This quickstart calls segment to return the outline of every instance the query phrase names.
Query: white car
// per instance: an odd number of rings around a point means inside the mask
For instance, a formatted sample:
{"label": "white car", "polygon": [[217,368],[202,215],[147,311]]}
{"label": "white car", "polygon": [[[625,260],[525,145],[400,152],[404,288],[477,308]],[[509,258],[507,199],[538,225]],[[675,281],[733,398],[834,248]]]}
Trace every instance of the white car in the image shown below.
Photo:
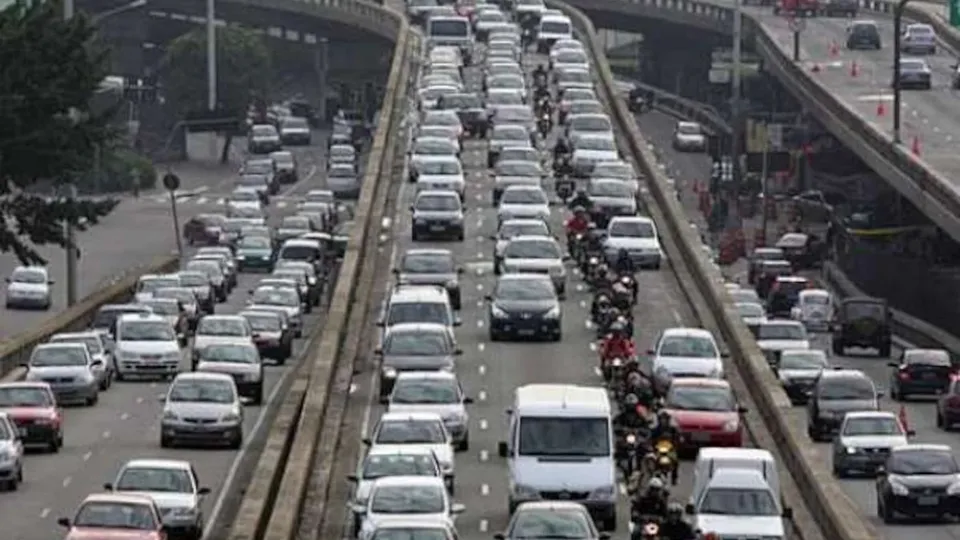
{"label": "white car", "polygon": [[419,106],[420,110],[429,110],[435,108],[440,96],[456,94],[461,91],[456,85],[445,85],[443,86],[433,86],[420,89],[418,93]]}
{"label": "white car", "polygon": [[398,537],[416,539],[424,538],[442,540],[455,540],[459,538],[456,528],[450,520],[446,520],[431,522],[401,517],[381,520],[378,524],[369,534],[369,538],[376,539],[381,538],[386,539]]}
{"label": "white car", "polygon": [[667,383],[670,379],[678,377],[692,377],[723,378],[724,374],[721,353],[713,336],[708,330],[697,328],[669,328],[662,331],[654,346],[649,352],[652,357],[652,372],[659,383]]}
{"label": "white car", "polygon": [[612,124],[608,115],[604,113],[582,114],[573,114],[571,110],[571,113],[567,120],[566,127],[567,134],[570,139],[575,141],[584,136],[601,136],[607,139],[614,139]]}
{"label": "white car", "polygon": [[808,289],[800,292],[796,304],[791,310],[791,318],[802,323],[811,331],[825,331],[829,329],[830,322],[833,318],[833,301],[831,293],[824,289]]}
{"label": "white car", "polygon": [[[60,404],[78,403],[91,406],[98,402],[100,386],[100,380],[94,370],[94,361],[84,343],[71,342],[73,343],[45,343],[35,347],[26,366],[24,380],[32,382],[47,382]],[[98,366],[102,370],[102,364]]]}
{"label": "white car", "polygon": [[811,349],[809,337],[803,324],[798,321],[774,319],[760,324],[756,331],[757,344],[771,365],[776,365],[783,351],[791,349]]}
{"label": "white car", "polygon": [[656,269],[660,268],[663,256],[655,223],[650,218],[637,216],[616,216],[611,219],[607,227],[607,235],[604,241],[604,254],[608,261],[615,261],[621,249],[626,251],[637,266]]}
{"label": "white car", "polygon": [[364,439],[364,443],[372,448],[391,449],[417,448],[432,451],[441,465],[444,477],[452,484],[455,476],[455,460],[451,437],[440,416],[435,413],[393,413],[387,412],[382,415],[370,438]]}
{"label": "white car", "polygon": [[235,379],[237,390],[241,397],[247,399],[253,405],[260,406],[263,402],[263,391],[264,371],[262,359],[257,346],[252,342],[249,343],[213,343],[195,351],[195,371],[199,372],[222,373],[230,375]]}
{"label": "white car", "polygon": [[696,122],[681,121],[676,124],[673,136],[673,145],[676,150],[687,152],[702,152],[706,150],[706,137],[700,124]]}
{"label": "white car", "polygon": [[549,276],[556,290],[559,299],[563,300],[565,296],[566,282],[566,270],[564,265],[565,255],[561,245],[551,236],[523,236],[514,236],[505,247],[502,253],[499,268],[494,267],[497,274],[522,273],[541,273]]}
{"label": "white car", "polygon": [[410,162],[412,167],[418,167],[421,162],[427,159],[432,159],[440,157],[448,157],[459,158],[459,144],[455,141],[446,138],[434,137],[418,137],[414,142],[411,154]]}
{"label": "white car", "polygon": [[165,449],[181,442],[224,445],[233,450],[241,449],[243,442],[243,428],[244,412],[242,403],[233,377],[228,374],[204,372],[190,372],[179,374],[170,385],[163,401],[160,431],[160,446]]}
{"label": "white car", "polygon": [[466,184],[463,167],[459,159],[451,156],[444,156],[435,158],[423,159],[418,162],[416,169],[416,184],[418,190],[445,190],[456,191],[463,200]]}
{"label": "white car", "polygon": [[210,488],[198,485],[198,474],[190,462],[182,460],[160,459],[133,459],[122,466],[113,483],[104,484],[105,491],[149,496],[164,515],[164,523],[171,532],[182,532],[183,536],[191,540],[199,540],[203,535],[204,518],[201,506],[204,497],[210,493]]}
{"label": "white car", "polygon": [[568,69],[561,69],[555,70],[556,87],[565,91],[576,88],[582,88],[593,89],[593,81],[592,76],[589,70],[577,68],[572,68]]}
{"label": "white car", "polygon": [[853,411],[845,414],[833,444],[833,462],[832,467],[834,475],[840,478],[846,477],[851,471],[874,473],[877,467],[885,465],[891,450],[908,445],[908,437],[914,432],[906,431],[894,413],[886,411]]}
{"label": "white car", "polygon": [[11,491],[16,490],[23,481],[24,447],[17,427],[13,421],[6,412],[0,412],[0,454],[7,457],[0,462],[0,477],[5,478],[2,482],[4,488]]}
{"label": "white car", "polygon": [[452,523],[455,516],[463,512],[465,506],[452,502],[443,480],[434,477],[414,476],[394,476],[376,480],[370,491],[366,507],[356,507],[354,511],[363,515],[363,524],[358,535],[359,540],[370,540],[374,531],[382,521],[402,518],[429,523]]}
{"label": "white car", "polygon": [[38,266],[18,266],[7,279],[6,308],[39,308],[45,310],[50,308],[52,301],[51,286],[55,283],[49,276],[48,270],[44,267]]}
{"label": "white car", "polygon": [[440,371],[398,372],[391,394],[385,401],[388,412],[405,413],[422,412],[435,413],[440,416],[458,451],[465,451],[469,449],[469,416],[466,406],[474,401],[465,395],[458,379],[454,373]]}
{"label": "white car", "polygon": [[[370,448],[366,456],[358,466],[357,473],[347,478],[356,484],[353,496],[352,509],[366,508],[372,487],[377,480],[396,476],[415,476],[434,477],[443,480],[441,468],[434,454],[430,450],[416,448],[396,449]],[[354,511],[354,531],[359,531],[363,521],[363,513]],[[452,493],[453,488],[452,484],[447,484],[447,490]]]}
{"label": "white car", "polygon": [[550,54],[550,60],[554,68],[565,69],[575,69],[587,71],[590,69],[589,59],[585,51],[574,49],[565,49]]}
{"label": "white car", "polygon": [[462,135],[462,123],[456,111],[451,109],[443,109],[441,110],[431,110],[425,112],[420,124],[424,127],[435,126],[442,126],[456,130],[457,138]]}
{"label": "white car", "polygon": [[753,331],[762,323],[767,321],[766,310],[762,304],[754,302],[735,302],[734,306],[744,323]]}
{"label": "white car", "polygon": [[252,331],[246,318],[239,315],[205,315],[198,323],[194,338],[193,349],[196,351],[213,344],[226,343],[245,345],[253,343]]}
{"label": "white car", "polygon": [[286,117],[281,121],[279,132],[280,138],[283,144],[294,145],[307,145],[311,144],[311,129],[306,119],[297,117]]}
{"label": "white car", "polygon": [[551,236],[550,230],[546,222],[540,219],[509,219],[501,223],[496,234],[491,236],[491,240],[495,241],[494,252],[494,268],[497,268],[503,256],[503,252],[506,247],[513,238],[521,235],[528,236]]}
{"label": "white car", "polygon": [[573,148],[571,158],[571,163],[578,176],[592,176],[592,171],[595,165],[600,162],[618,160],[620,156],[615,139],[611,137],[609,133],[598,133],[584,134],[580,132],[571,138]]}
{"label": "white car", "polygon": [[91,368],[98,381],[101,391],[109,388],[114,377],[115,369],[112,355],[101,333],[94,331],[83,331],[85,332],[61,333],[52,336],[47,343],[83,343],[92,359]]}
{"label": "white car", "polygon": [[486,90],[488,94],[504,91],[513,92],[518,92],[525,101],[527,98],[527,87],[524,78],[521,76],[506,74],[487,77],[486,86]]}
{"label": "white car", "polygon": [[817,379],[824,370],[829,368],[829,361],[825,351],[817,349],[788,349],[781,353],[776,373],[785,391],[793,404],[805,404],[812,394]]}
{"label": "white car", "polygon": [[513,185],[505,188],[499,200],[497,210],[498,221],[502,222],[508,219],[525,218],[547,220],[550,216],[550,210],[549,199],[543,189],[539,186],[521,185]]}
{"label": "white car", "polygon": [[283,309],[286,313],[291,328],[294,332],[296,337],[303,337],[303,307],[299,292],[294,289],[282,288],[267,286],[259,286],[253,292],[246,309],[253,310],[258,310],[262,308],[275,309]]}
{"label": "white car", "polygon": [[140,277],[138,280],[135,291],[135,300],[138,302],[152,298],[154,292],[159,289],[171,287],[180,287],[180,276],[176,274],[168,274],[162,275],[148,274]]}
{"label": "white car", "polygon": [[573,50],[576,51],[584,51],[584,46],[580,41],[574,38],[564,38],[556,41],[552,46],[550,52],[550,58],[552,59],[556,55],[563,51]]}
{"label": "white car", "polygon": [[167,378],[176,375],[179,371],[182,356],[180,340],[167,319],[159,315],[138,313],[122,315],[118,318],[113,333],[116,377],[118,381],[134,376]]}

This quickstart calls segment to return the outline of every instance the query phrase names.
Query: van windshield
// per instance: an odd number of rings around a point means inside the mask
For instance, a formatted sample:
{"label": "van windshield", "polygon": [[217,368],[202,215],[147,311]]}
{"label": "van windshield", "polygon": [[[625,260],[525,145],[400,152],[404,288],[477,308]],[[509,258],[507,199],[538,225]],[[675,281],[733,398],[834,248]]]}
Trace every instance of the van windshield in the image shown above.
{"label": "van windshield", "polygon": [[313,262],[318,256],[318,250],[312,246],[287,246],[282,249],[282,252],[280,258],[284,260],[293,260]]}
{"label": "van windshield", "polygon": [[518,455],[523,456],[573,456],[602,457],[610,455],[609,420],[602,417],[527,417],[520,419]]}
{"label": "van windshield", "polygon": [[430,21],[430,36],[437,37],[464,37],[468,36],[468,28],[466,19],[446,19],[444,20],[436,20]]}

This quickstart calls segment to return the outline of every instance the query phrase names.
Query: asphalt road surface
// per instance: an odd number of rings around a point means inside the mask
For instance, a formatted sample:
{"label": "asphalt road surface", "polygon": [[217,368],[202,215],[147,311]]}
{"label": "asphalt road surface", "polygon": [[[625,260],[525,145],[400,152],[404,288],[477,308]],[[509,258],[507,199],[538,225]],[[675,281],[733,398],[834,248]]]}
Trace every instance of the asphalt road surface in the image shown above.
{"label": "asphalt road surface", "polygon": [[[879,14],[864,13],[863,17],[875,20],[881,32],[882,50],[852,51],[845,48],[846,27],[851,20],[843,18],[808,18],[801,39],[801,58],[807,72],[827,88],[843,103],[888,136],[892,134],[893,26],[892,19]],[[941,41],[935,54],[924,56],[932,72],[932,90],[902,90],[902,136],[904,147],[910,149],[916,143],[919,147],[919,158],[939,172],[944,180],[956,186],[960,175],[960,158],[955,150],[960,137],[960,110],[956,106],[960,91],[952,89],[953,67],[957,62],[956,51],[951,51]],[[793,33],[786,18],[773,15],[769,9],[747,8],[751,12],[757,14],[784,51],[792,55]],[[813,65],[819,66],[820,73],[813,73]]]}
{"label": "asphalt road surface", "polygon": [[[96,406],[65,409],[65,443],[59,454],[29,454],[26,459],[24,483],[17,492],[0,493],[0,521],[4,540],[47,540],[61,537],[64,531],[56,523],[57,517],[72,517],[76,507],[88,493],[101,491],[103,483],[113,481],[120,467],[129,460],[143,458],[188,459],[197,469],[201,485],[212,489],[201,506],[208,524],[207,533],[212,531],[211,523],[220,521],[232,511],[233,499],[247,479],[262,447],[265,434],[292,372],[304,351],[309,332],[295,342],[295,354],[284,367],[268,364],[266,369],[263,407],[248,407],[244,425],[245,443],[239,451],[220,449],[161,449],[159,445],[159,424],[162,405],[157,398],[165,394],[166,382],[118,382],[102,394]],[[217,314],[237,313],[245,307],[249,291],[264,274],[241,274],[238,285],[226,302],[217,306]],[[305,318],[305,329],[318,328],[323,320],[321,310],[316,310]],[[322,175],[318,174],[298,185],[300,190],[323,187]],[[271,212],[271,225],[275,225],[279,218],[292,212],[293,207]],[[301,151],[319,158],[320,150],[314,148]],[[190,370],[185,357],[183,369]]]}
{"label": "asphalt road surface", "polygon": [[[496,232],[497,217],[491,202],[493,179],[486,165],[486,142],[481,140],[467,140],[462,156],[467,177],[465,241],[459,242],[412,242],[410,238],[411,222],[409,208],[413,201],[414,187],[408,184],[401,186],[394,223],[395,259],[409,248],[434,247],[451,249],[465,272],[461,279],[463,300],[462,325],[457,331],[458,340],[465,353],[460,359],[456,371],[467,394],[476,400],[469,408],[471,448],[456,457],[456,500],[465,504],[466,512],[456,520],[461,539],[486,540],[505,527],[509,516],[507,508],[508,478],[505,461],[497,456],[497,443],[505,437],[505,410],[509,407],[516,387],[533,383],[562,383],[600,386],[604,383],[599,375],[594,331],[588,327],[590,294],[572,267],[568,267],[567,299],[563,303],[563,337],[561,342],[491,342],[488,334],[485,296],[496,284],[492,271],[493,243],[488,237]],[[635,312],[637,344],[640,351],[648,348],[660,330],[692,323],[692,315],[667,264],[661,271],[642,271],[636,276],[641,293],[639,306]],[[357,395],[371,396],[360,431],[349,435],[363,438],[370,434],[383,409],[375,402],[376,370],[358,381]],[[683,463],[680,484],[673,490],[675,500],[685,503],[692,483],[691,466]],[[621,485],[617,537],[627,537],[628,500]],[[569,213],[560,206],[555,206],[549,224],[558,237],[563,238],[563,222]],[[467,68],[464,73],[468,91],[480,92],[479,68]],[[528,73],[545,58],[527,53],[525,63]],[[543,187],[552,197],[553,183],[548,179]]]}
{"label": "asphalt road surface", "polygon": [[[150,263],[155,257],[176,252],[176,240],[169,197],[158,189],[138,197],[124,196],[115,210],[97,225],[76,235],[81,252],[77,271],[79,300],[140,266]],[[198,213],[223,211],[223,197],[231,192],[245,148],[245,139],[234,142],[233,158],[229,164],[222,166],[205,163],[184,163],[173,168],[183,181],[181,191],[198,195],[179,198],[178,211],[181,224]],[[0,340],[9,338],[36,326],[66,308],[66,256],[64,250],[56,246],[42,246],[38,252],[47,259],[53,281],[53,302],[49,311],[7,310],[0,311]],[[326,133],[315,131],[312,146],[291,147],[299,162],[302,180],[296,184],[285,186],[281,197],[272,204],[282,212],[297,194],[301,195],[323,177]],[[12,253],[0,253],[0,277],[8,277],[20,263]]]}
{"label": "asphalt road surface", "polygon": [[[935,522],[931,523],[886,525],[876,516],[876,494],[873,478],[840,479],[844,492],[861,509],[861,515],[874,525],[882,536],[890,540],[909,538],[917,540],[960,540],[960,525]],[[710,161],[704,154],[681,153],[673,150],[671,144],[672,131],[676,120],[664,114],[653,112],[638,117],[638,124],[648,141],[656,147],[668,172],[677,178],[708,178]],[[872,378],[877,386],[889,395],[890,380],[892,369],[887,366],[888,358],[878,358],[874,350],[847,349],[852,353],[861,352],[862,355],[853,354],[842,356],[833,355],[831,351],[831,337],[826,334],[817,334],[814,339],[814,346],[827,352],[833,365],[861,370]],[[935,426],[935,404],[931,401],[912,401],[904,404],[907,412],[909,428],[917,432],[912,442],[950,445],[960,456],[960,435],[943,431]],[[825,467],[831,463],[831,448],[829,444],[812,443],[819,451],[818,456]],[[898,413],[901,404],[888,398],[881,400],[883,409]],[[905,347],[912,347],[909,343],[896,339],[892,357],[897,358]],[[746,283],[744,276],[740,281]]]}

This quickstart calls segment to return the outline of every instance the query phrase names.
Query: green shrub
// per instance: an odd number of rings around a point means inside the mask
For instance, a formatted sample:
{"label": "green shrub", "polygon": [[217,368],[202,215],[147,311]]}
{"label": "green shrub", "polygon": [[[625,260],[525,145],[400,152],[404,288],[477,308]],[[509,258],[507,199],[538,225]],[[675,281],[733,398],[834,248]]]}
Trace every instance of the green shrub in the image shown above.
{"label": "green shrub", "polygon": [[109,193],[130,192],[134,191],[134,177],[139,176],[140,191],[152,189],[157,185],[157,173],[152,161],[128,149],[118,149],[110,153],[105,153],[102,160],[99,183],[92,171],[80,180],[78,186],[83,193]]}

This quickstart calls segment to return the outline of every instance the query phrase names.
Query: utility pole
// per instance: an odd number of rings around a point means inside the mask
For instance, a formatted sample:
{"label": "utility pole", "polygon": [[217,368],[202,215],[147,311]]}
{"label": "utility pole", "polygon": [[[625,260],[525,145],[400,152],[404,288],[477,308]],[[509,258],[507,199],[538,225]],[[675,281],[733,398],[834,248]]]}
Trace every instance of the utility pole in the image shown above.
{"label": "utility pole", "polygon": [[317,109],[317,115],[321,122],[326,123],[327,119],[328,76],[329,66],[329,42],[327,37],[319,37],[318,42],[318,48],[316,52],[316,57],[318,81],[320,92],[320,100]]}
{"label": "utility pole", "polygon": [[[902,87],[900,77],[900,68],[902,52],[901,49],[901,32],[903,13],[907,4],[911,0],[900,0],[894,8],[894,24],[893,69],[893,130],[892,137],[894,144],[901,144],[901,101]],[[952,6],[955,4],[951,2],[951,23],[954,19]]]}
{"label": "utility pole", "polygon": [[738,205],[741,188],[742,174],[740,158],[742,152],[743,126],[741,109],[742,93],[742,9],[741,0],[734,0],[733,40],[732,49],[732,100],[731,104],[732,130],[731,152],[733,163],[733,180],[734,204],[732,210],[728,215],[736,217],[737,223],[736,227],[740,227]]}
{"label": "utility pole", "polygon": [[[72,222],[68,220],[65,225],[66,249],[66,292],[67,306],[70,307],[76,304],[77,300],[77,262],[78,248],[76,244],[75,231]],[[71,183],[65,186],[65,191],[64,195],[68,202],[72,204],[76,202],[77,194],[77,189],[75,184]]]}
{"label": "utility pole", "polygon": [[217,106],[217,65],[216,42],[215,9],[215,0],[206,0],[207,61],[208,104],[208,109],[213,112]]}

